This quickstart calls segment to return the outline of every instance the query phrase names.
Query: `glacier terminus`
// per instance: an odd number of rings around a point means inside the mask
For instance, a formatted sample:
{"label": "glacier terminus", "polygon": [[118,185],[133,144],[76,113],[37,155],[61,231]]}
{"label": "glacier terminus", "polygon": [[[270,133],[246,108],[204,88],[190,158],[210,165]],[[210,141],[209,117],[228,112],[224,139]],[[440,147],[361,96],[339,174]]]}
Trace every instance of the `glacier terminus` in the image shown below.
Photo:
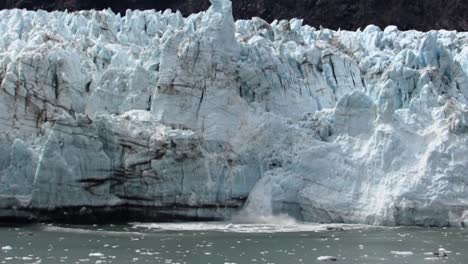
{"label": "glacier terminus", "polygon": [[354,32],[310,27],[298,19],[275,21],[270,24],[259,18],[234,21],[229,0],[212,0],[210,10],[184,17],[178,12],[129,11],[123,16],[110,11],[55,12],[16,10],[0,10],[0,220],[110,222],[111,221],[211,220],[228,219],[241,211],[264,215],[286,214],[298,220],[325,223],[356,223],[378,225],[468,226],[468,33],[442,30],[426,32],[398,30],[394,25],[381,29],[372,25]]}

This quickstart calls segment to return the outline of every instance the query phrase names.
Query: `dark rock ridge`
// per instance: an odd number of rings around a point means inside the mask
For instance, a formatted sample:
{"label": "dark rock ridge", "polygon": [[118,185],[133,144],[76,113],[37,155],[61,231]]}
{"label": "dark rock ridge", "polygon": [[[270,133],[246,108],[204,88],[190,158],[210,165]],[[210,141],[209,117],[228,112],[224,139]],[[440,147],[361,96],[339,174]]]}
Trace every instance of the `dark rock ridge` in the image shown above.
{"label": "dark rock ridge", "polygon": [[[465,16],[468,12],[468,0],[418,0],[412,1],[400,0],[287,0],[234,0],[233,5],[235,19],[248,19],[255,16],[261,17],[269,21],[276,19],[303,18],[306,23],[317,27],[321,25],[328,28],[354,30],[373,24],[383,27],[394,24],[403,30],[415,29],[425,31],[433,29],[442,29],[464,31],[468,31],[468,20]],[[152,9],[163,10],[169,8],[174,10],[178,9],[185,15],[205,10],[209,5],[209,0],[121,0],[117,1],[105,0],[8,0],[0,1],[0,9],[17,8],[55,10],[78,10],[111,8],[116,12],[124,13],[126,9]]]}

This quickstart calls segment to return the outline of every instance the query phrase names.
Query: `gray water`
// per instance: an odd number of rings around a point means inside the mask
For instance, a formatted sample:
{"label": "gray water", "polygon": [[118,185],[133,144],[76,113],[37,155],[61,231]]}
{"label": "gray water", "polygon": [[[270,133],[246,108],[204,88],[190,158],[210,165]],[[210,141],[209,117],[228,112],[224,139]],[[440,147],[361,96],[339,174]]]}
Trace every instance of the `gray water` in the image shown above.
{"label": "gray water", "polygon": [[[337,258],[336,263],[370,263],[374,264],[407,263],[413,264],[424,263],[451,263],[468,264],[468,230],[459,228],[444,229],[440,228],[381,228],[361,226],[342,226],[343,230],[333,227],[309,225],[288,226],[254,225],[235,225],[224,223],[195,223],[193,224],[137,224],[122,226],[73,226],[39,225],[16,227],[0,227],[0,263],[158,263],[223,264],[268,263],[283,264],[306,263],[328,263],[317,260],[320,256],[333,256]],[[431,252],[436,251],[441,247],[448,251],[448,258],[434,258]]]}

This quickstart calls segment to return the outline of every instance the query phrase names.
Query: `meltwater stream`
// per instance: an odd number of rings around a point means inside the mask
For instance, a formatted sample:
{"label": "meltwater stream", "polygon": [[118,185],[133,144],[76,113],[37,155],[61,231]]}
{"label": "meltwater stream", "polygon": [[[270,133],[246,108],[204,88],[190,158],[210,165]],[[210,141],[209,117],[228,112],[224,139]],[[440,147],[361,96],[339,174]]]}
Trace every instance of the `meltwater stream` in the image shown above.
{"label": "meltwater stream", "polygon": [[[336,256],[336,263],[383,264],[453,263],[468,264],[468,229],[458,228],[413,228],[403,227],[395,228],[346,225],[324,225],[302,224],[289,225],[208,223],[152,224],[135,224],[130,225],[82,226],[35,225],[16,227],[0,227],[0,263],[154,263],[225,264],[268,263],[283,264],[306,263],[320,263],[324,256]],[[432,254],[440,248],[447,250],[447,257],[439,258]]]}

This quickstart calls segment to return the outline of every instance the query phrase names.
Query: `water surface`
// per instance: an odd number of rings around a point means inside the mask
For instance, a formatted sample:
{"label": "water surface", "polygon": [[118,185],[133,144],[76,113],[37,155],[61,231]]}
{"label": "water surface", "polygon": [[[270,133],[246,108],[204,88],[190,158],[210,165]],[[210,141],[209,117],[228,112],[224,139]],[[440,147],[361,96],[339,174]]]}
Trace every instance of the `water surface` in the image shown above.
{"label": "water surface", "polygon": [[[337,258],[336,263],[376,264],[407,263],[411,264],[428,263],[451,263],[468,264],[468,230],[460,228],[392,228],[360,226],[288,225],[268,225],[264,224],[238,225],[226,223],[187,223],[185,224],[134,224],[122,226],[74,226],[36,225],[21,227],[0,227],[0,263],[156,263],[225,264],[268,263],[283,264],[306,263],[328,263],[317,260],[322,256],[333,256]],[[432,252],[444,247],[449,252],[447,258],[434,258]]]}

